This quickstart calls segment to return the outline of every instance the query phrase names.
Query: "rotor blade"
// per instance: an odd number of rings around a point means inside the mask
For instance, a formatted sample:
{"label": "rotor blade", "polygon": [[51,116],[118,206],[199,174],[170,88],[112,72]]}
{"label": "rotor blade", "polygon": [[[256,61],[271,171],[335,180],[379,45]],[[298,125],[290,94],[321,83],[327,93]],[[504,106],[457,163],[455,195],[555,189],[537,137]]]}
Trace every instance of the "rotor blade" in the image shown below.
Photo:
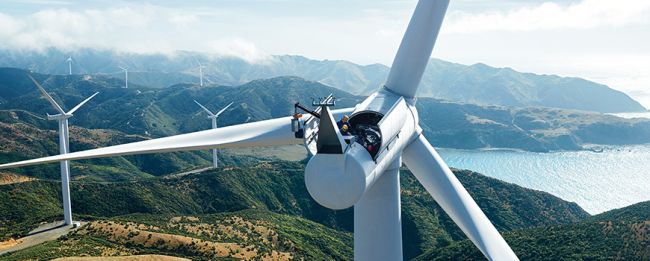
{"label": "rotor blade", "polygon": [[398,94],[407,97],[414,97],[427,64],[431,56],[432,50],[440,29],[450,0],[420,0],[416,7],[392,65],[385,87]]}
{"label": "rotor blade", "polygon": [[215,148],[227,148],[280,145],[297,144],[301,144],[303,141],[294,137],[294,133],[291,130],[291,117],[284,117],[275,119],[244,124],[197,132],[119,145],[48,157],[0,165],[0,169],[67,160],[72,160],[136,154],[210,149]]}
{"label": "rotor blade", "polygon": [[[296,139],[291,129],[291,117],[283,117],[274,119],[243,124],[179,135],[155,139],[83,151],[0,165],[0,169],[17,167],[69,160],[96,158],[113,156],[181,151],[198,150],[217,148],[230,148],[253,147],[298,144],[302,144],[304,139]],[[344,108],[333,112],[339,114],[351,112],[354,108]]]}
{"label": "rotor blade", "polygon": [[95,93],[80,103],[68,112],[68,114],[72,114],[82,106],[98,94],[100,93],[98,92]]}
{"label": "rotor blade", "polygon": [[57,104],[54,100],[40,84],[29,74],[28,75],[28,76],[37,87],[39,90],[51,104],[54,108],[62,114],[65,114],[64,110]]}
{"label": "rotor blade", "polygon": [[516,255],[482,211],[436,151],[422,135],[405,148],[403,152],[403,161],[419,181],[442,208],[489,260],[518,260]]}
{"label": "rotor blade", "polygon": [[198,105],[205,111],[210,115],[208,116],[215,116],[215,114],[214,114],[209,110],[206,108],[201,104],[195,100],[193,101]]}
{"label": "rotor blade", "polygon": [[222,113],[229,107],[234,103],[232,102],[229,104],[221,110],[218,112],[216,114],[217,117]]}

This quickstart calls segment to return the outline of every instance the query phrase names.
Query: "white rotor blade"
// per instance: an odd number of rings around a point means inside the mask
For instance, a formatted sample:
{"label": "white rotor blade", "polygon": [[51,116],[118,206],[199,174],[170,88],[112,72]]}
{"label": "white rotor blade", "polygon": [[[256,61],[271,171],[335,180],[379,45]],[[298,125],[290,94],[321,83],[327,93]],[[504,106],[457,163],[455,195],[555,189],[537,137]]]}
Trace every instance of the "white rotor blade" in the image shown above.
{"label": "white rotor blade", "polygon": [[63,110],[54,100],[47,92],[32,76],[28,74],[28,76],[33,82],[36,85],[39,90],[51,104],[54,108],[62,114],[66,114],[65,113]]}
{"label": "white rotor blade", "polygon": [[80,103],[68,112],[68,114],[72,114],[82,106],[98,94],[100,93],[98,92],[95,93]]}
{"label": "white rotor blade", "polygon": [[518,260],[516,255],[469,194],[429,142],[422,135],[403,150],[403,161],[419,181],[442,208],[489,260]]}
{"label": "white rotor blade", "polygon": [[[95,149],[48,157],[5,164],[0,165],[0,169],[17,167],[69,160],[96,158],[114,156],[163,152],[198,150],[217,148],[232,148],[303,144],[303,139],[295,138],[291,128],[291,117],[283,117],[274,119],[243,124],[179,135]],[[350,113],[354,108],[346,108],[332,111],[336,114]]]}
{"label": "white rotor blade", "polygon": [[427,64],[431,56],[432,50],[442,24],[449,2],[449,0],[420,0],[417,5],[392,65],[385,87],[398,94],[407,97],[414,97]]}
{"label": "white rotor blade", "polygon": [[208,116],[215,116],[215,114],[214,114],[209,110],[201,104],[195,100],[193,101],[198,105],[205,111],[210,115]]}
{"label": "white rotor blade", "polygon": [[229,104],[221,110],[218,112],[216,114],[217,117],[222,113],[234,103],[232,102]]}
{"label": "white rotor blade", "polygon": [[302,144],[304,140],[295,138],[294,134],[291,130],[291,122],[292,116],[238,125],[161,138],[107,147],[36,159],[0,165],[0,169],[32,165],[67,160],[71,160],[95,158],[113,156],[151,153],[210,149],[215,148],[226,148],[249,147],[281,145],[298,144]]}

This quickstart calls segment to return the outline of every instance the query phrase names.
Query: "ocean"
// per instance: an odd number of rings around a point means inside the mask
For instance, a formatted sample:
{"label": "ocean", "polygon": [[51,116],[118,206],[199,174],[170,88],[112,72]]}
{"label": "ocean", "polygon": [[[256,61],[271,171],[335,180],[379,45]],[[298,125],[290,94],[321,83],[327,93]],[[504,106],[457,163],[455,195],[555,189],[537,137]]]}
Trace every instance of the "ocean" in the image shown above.
{"label": "ocean", "polygon": [[525,187],[548,192],[565,200],[575,202],[588,212],[594,214],[644,201],[650,200],[650,145],[638,145],[634,146],[621,146],[605,148],[602,152],[586,151],[567,151],[544,153],[540,153],[510,150],[477,150],[437,149],[450,167],[472,170],[498,179]]}

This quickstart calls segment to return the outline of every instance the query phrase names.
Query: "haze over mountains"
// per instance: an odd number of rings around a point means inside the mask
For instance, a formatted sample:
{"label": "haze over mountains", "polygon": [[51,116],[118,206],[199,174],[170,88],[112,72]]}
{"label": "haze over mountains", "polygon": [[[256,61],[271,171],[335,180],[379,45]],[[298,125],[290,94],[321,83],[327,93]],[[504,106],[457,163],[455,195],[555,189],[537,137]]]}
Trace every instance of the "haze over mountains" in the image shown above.
{"label": "haze over mountains", "polygon": [[[42,52],[0,50],[0,66],[25,68],[37,72],[51,74],[67,74],[67,67],[65,61],[70,54],[74,57],[73,72],[85,74],[104,73],[120,78],[124,76],[118,66],[128,66],[130,71],[129,78],[131,83],[160,88],[166,87],[179,83],[198,82],[198,62],[204,65],[205,80],[209,83],[220,85],[239,85],[257,79],[285,76],[297,76],[308,80],[315,81],[358,95],[368,94],[380,86],[386,78],[389,67],[379,64],[361,65],[339,60],[313,60],[300,56],[280,55],[252,63],[235,57],[219,57],[201,53],[179,51],[171,55],[122,53],[104,50],[84,49],[72,52],[65,52],[55,49],[50,49]],[[452,101],[485,105],[530,106],[537,106],[605,112],[632,112],[645,111],[645,108],[625,94],[600,84],[578,78],[564,77],[518,72],[508,68],[496,68],[483,64],[475,64],[469,66],[433,59],[429,63],[419,90],[418,97],[430,97]]]}

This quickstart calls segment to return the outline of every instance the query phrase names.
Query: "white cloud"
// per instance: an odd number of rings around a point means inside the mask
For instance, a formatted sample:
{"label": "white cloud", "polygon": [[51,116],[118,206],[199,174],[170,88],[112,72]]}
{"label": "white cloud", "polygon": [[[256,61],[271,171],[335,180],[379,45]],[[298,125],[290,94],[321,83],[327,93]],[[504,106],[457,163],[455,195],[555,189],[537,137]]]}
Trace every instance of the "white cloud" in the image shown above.
{"label": "white cloud", "polygon": [[[25,16],[11,15],[0,12],[0,47],[9,49],[41,51],[51,47],[66,50],[74,50],[80,48],[114,49],[123,52],[172,54],[176,50],[210,51],[223,56],[236,56],[251,61],[260,61],[268,57],[256,45],[237,36],[223,32],[219,33],[219,29],[212,26],[214,24],[200,24],[201,15],[205,15],[205,10],[184,10],[144,4],[133,4],[114,8],[73,10],[62,8],[41,10]],[[214,13],[219,10],[210,10]]]}
{"label": "white cloud", "polygon": [[27,4],[44,5],[71,5],[72,3],[68,1],[50,0],[21,0],[19,1],[12,1],[15,2],[19,2],[23,4]]}
{"label": "white cloud", "polygon": [[231,56],[235,56],[243,59],[249,62],[261,62],[267,60],[270,56],[266,54],[261,50],[253,43],[239,38],[233,38],[229,39],[222,39],[211,42],[209,46],[210,50],[214,53],[218,55]]}
{"label": "white cloud", "polygon": [[449,33],[459,33],[493,31],[525,31],[567,29],[587,29],[605,26],[620,26],[650,22],[650,1],[644,0],[584,0],[575,4],[563,5],[552,2],[547,2],[530,7],[523,7],[508,11],[494,11],[474,13],[469,13],[462,11],[457,11],[450,13],[443,31]]}
{"label": "white cloud", "polygon": [[172,13],[174,14],[170,14],[169,19],[170,23],[180,27],[187,27],[197,23],[199,19],[197,15],[182,13]]}

